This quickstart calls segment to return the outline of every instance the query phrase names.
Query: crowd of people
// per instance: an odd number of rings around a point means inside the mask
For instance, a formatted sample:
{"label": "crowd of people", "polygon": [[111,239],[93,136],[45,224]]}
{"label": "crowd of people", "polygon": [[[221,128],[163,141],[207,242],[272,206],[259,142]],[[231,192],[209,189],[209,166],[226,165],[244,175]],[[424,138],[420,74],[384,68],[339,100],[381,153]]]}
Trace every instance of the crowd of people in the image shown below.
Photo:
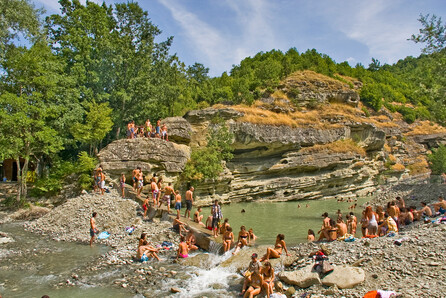
{"label": "crowd of people", "polygon": [[[359,222],[361,226],[361,236],[367,238],[371,238],[388,235],[394,235],[403,227],[411,224],[415,221],[429,221],[431,217],[438,215],[445,214],[446,210],[446,202],[442,196],[439,196],[438,201],[430,206],[425,202],[421,202],[421,208],[417,210],[416,206],[407,206],[403,198],[399,197],[392,201],[388,202],[386,206],[376,206],[374,211],[372,206],[367,206],[362,212],[362,216]],[[319,236],[318,241],[325,241],[344,240],[350,237],[355,237],[358,223],[357,218],[352,211],[346,215],[346,222],[340,210],[338,210],[336,221],[328,216],[328,212],[322,213],[323,221],[321,228],[318,232]],[[311,242],[316,240],[316,236],[313,230],[308,230],[307,240]]]}
{"label": "crowd of people", "polygon": [[127,125],[127,130],[126,135],[128,139],[148,137],[146,138],[160,138],[164,140],[168,141],[167,127],[165,124],[161,125],[161,119],[157,120],[155,127],[151,123],[148,118],[145,123],[139,126],[134,124],[136,123],[132,119]]}

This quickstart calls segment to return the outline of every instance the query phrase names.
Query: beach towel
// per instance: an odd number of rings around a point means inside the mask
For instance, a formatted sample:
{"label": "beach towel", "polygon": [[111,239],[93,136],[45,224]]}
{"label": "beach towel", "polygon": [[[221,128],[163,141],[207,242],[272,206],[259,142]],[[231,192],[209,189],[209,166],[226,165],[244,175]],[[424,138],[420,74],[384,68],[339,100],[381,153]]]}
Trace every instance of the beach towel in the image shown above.
{"label": "beach towel", "polygon": [[97,238],[101,240],[106,239],[110,236],[110,233],[109,233],[105,231],[104,231],[100,233]]}

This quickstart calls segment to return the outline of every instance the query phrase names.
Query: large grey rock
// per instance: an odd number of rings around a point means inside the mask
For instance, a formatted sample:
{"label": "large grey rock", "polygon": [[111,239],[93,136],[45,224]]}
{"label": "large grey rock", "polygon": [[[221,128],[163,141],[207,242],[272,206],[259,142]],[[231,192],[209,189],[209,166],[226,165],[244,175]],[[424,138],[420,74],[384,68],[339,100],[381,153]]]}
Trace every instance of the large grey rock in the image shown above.
{"label": "large grey rock", "polygon": [[338,288],[343,289],[353,288],[355,286],[361,283],[365,280],[365,273],[363,269],[356,267],[352,267],[345,265],[340,266],[334,266],[334,270],[322,279],[322,284],[327,286],[331,286],[336,285]]}
{"label": "large grey rock", "polygon": [[190,157],[190,147],[180,144],[155,138],[138,138],[134,139],[123,139],[112,142],[98,153],[100,163],[107,174],[118,178],[121,172],[128,174],[135,168],[139,166],[142,168],[143,172],[147,172],[151,173],[156,172],[173,173],[176,175],[182,172],[187,161]]}
{"label": "large grey rock", "polygon": [[299,270],[293,271],[283,271],[278,274],[278,278],[282,281],[288,284],[293,285],[299,286],[301,288],[307,288],[313,285],[318,284],[322,284],[318,273],[312,270],[313,265],[309,265]]}
{"label": "large grey rock", "polygon": [[176,143],[183,144],[189,144],[191,139],[191,126],[189,122],[185,119],[181,117],[169,117],[162,120],[161,123],[166,125],[168,130],[168,135],[169,141],[172,141]]}
{"label": "large grey rock", "polygon": [[193,123],[197,123],[205,121],[211,121],[215,118],[220,118],[226,120],[239,118],[239,117],[243,116],[243,113],[230,108],[214,109],[216,108],[207,108],[202,110],[193,110],[186,113],[184,117],[188,122]]}

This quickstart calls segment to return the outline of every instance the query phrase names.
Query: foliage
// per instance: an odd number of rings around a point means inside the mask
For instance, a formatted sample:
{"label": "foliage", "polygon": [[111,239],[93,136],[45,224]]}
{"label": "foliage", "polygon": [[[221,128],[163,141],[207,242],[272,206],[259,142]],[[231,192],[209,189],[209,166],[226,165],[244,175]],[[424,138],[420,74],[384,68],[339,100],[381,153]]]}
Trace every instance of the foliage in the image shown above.
{"label": "foliage", "polygon": [[186,164],[185,168],[182,174],[183,180],[195,182],[204,180],[205,179],[215,179],[223,170],[222,161],[229,161],[233,156],[232,152],[233,150],[230,144],[232,143],[233,135],[224,124],[214,124],[214,126],[210,128],[210,132],[208,138],[208,142],[206,147],[195,149],[192,152],[190,160]]}
{"label": "foliage", "polygon": [[442,18],[435,15],[430,16],[429,14],[425,15],[420,14],[419,22],[422,24],[422,28],[419,30],[419,34],[411,36],[411,40],[417,43],[425,43],[426,45],[422,52],[428,53],[432,53],[437,52],[445,48],[446,44],[446,24],[442,24]]}
{"label": "foliage", "polygon": [[432,149],[432,154],[428,154],[428,160],[433,174],[439,174],[446,173],[446,147],[445,145],[441,145],[436,149]]}

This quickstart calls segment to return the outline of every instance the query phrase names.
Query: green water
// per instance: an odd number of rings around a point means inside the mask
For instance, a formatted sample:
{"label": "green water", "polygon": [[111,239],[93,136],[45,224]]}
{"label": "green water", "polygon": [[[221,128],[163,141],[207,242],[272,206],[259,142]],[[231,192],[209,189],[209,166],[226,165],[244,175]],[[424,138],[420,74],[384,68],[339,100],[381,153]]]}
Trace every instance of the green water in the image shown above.
{"label": "green water", "polygon": [[[41,297],[46,294],[52,297],[133,297],[133,295],[124,290],[114,288],[106,285],[111,284],[111,280],[120,276],[120,272],[85,271],[99,256],[106,253],[110,248],[100,245],[96,245],[92,248],[85,244],[62,242],[57,242],[45,237],[25,231],[20,223],[0,224],[0,230],[9,234],[16,242],[0,245],[0,296],[7,297]],[[81,270],[81,278],[76,286],[58,286],[59,282],[64,284],[67,279],[71,279],[71,274]]]}
{"label": "green water", "polygon": [[[290,246],[306,241],[308,229],[312,229],[316,233],[320,229],[322,222],[321,214],[328,211],[330,218],[337,219],[336,211],[340,208],[345,221],[345,215],[350,212],[349,208],[355,202],[337,202],[333,199],[327,200],[320,200],[301,201],[283,202],[253,202],[228,204],[222,206],[223,218],[228,218],[236,238],[241,225],[245,225],[247,229],[253,228],[254,232],[259,238],[256,243],[259,244],[273,244],[278,233],[284,234],[286,243]],[[362,210],[361,206],[371,198],[359,198],[357,202],[357,208],[353,210],[359,221]],[[210,207],[203,208],[204,220],[205,221],[210,212]],[[360,233],[360,227],[357,231],[357,237]],[[247,212],[241,213],[242,208]]]}

